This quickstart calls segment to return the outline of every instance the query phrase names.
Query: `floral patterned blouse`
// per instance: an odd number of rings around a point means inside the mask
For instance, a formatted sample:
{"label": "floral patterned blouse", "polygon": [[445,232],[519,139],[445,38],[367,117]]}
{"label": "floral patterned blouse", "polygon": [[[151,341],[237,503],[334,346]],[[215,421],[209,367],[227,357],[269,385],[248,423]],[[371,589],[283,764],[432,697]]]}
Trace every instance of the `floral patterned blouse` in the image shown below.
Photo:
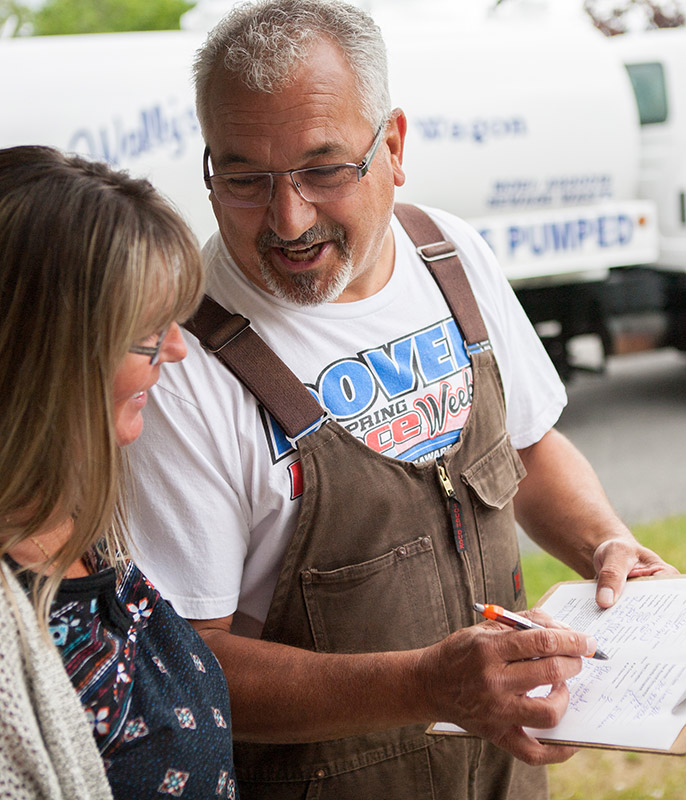
{"label": "floral patterned blouse", "polygon": [[216,797],[235,798],[237,794],[233,762],[229,698],[225,679],[217,660],[193,628],[175,612],[131,561],[122,569],[105,568],[86,577],[63,580],[50,610],[49,631],[91,724],[116,800],[170,796],[205,800]]}

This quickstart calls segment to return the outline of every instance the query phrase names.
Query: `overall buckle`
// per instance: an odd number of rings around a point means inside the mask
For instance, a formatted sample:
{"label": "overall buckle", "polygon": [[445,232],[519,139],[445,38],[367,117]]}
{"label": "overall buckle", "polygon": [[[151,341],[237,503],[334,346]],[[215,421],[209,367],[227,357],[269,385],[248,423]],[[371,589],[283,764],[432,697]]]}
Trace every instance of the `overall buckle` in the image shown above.
{"label": "overall buckle", "polygon": [[[233,316],[229,325],[224,324],[217,329],[200,340],[201,345],[208,353],[216,354],[247,329],[250,325],[250,320],[238,314]],[[226,336],[221,339],[219,345],[215,340],[218,334],[228,327],[230,329]],[[238,329],[233,330],[233,323],[236,318],[242,320]]]}

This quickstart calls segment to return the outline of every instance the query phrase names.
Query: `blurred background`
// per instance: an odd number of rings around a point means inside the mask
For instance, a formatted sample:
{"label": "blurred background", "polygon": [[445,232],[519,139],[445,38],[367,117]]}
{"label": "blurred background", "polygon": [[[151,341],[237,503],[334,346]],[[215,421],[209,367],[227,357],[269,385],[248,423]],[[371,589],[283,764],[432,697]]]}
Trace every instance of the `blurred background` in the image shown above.
{"label": "blurred background", "polygon": [[[230,0],[150,0],[144,3],[134,0],[1,0],[0,5],[0,24],[7,26],[2,35],[48,35],[156,30],[170,30],[185,28],[209,29],[235,3]],[[415,0],[360,0],[354,4],[371,12],[377,20],[381,13],[425,16],[427,6],[443,7],[445,13],[459,13],[462,17],[477,19],[496,14],[525,15],[532,19],[542,14],[567,18],[587,16],[602,30],[609,35],[655,27],[672,27],[684,24],[684,9],[682,0],[562,0],[485,0],[478,2],[467,0],[446,0],[426,3]]]}
{"label": "blurred background", "polygon": [[[443,207],[469,220],[490,244],[565,382],[570,400],[558,425],[592,462],[617,510],[639,538],[686,573],[686,67],[686,0],[372,0],[356,3],[371,12],[388,42],[391,97],[407,113],[406,182],[398,199]],[[49,144],[97,158],[149,178],[181,209],[202,242],[215,228],[201,173],[203,143],[195,115],[189,67],[206,33],[234,3],[223,0],[0,0],[0,145]],[[686,768],[678,759],[590,750],[551,770],[552,799],[683,800]],[[575,577],[521,537],[530,603],[555,581]]]}

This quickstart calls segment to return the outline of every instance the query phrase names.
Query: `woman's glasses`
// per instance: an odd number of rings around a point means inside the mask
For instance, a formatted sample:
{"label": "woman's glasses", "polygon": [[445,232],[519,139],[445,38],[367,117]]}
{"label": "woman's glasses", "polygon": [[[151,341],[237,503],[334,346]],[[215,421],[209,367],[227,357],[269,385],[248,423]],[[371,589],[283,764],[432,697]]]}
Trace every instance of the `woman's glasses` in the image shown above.
{"label": "woman's glasses", "polygon": [[134,344],[129,348],[129,352],[137,354],[149,356],[151,365],[154,365],[158,363],[162,344],[169,328],[165,328],[159,335],[158,339],[155,345]]}

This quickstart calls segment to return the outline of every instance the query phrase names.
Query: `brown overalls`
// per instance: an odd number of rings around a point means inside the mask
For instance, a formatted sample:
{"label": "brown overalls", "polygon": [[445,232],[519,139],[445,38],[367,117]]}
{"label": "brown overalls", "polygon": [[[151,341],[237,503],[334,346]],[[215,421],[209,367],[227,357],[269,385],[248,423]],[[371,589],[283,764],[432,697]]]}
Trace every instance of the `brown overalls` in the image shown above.
{"label": "brown overalls", "polygon": [[[261,638],[315,651],[346,653],[394,651],[424,647],[478,621],[472,609],[474,602],[496,603],[517,610],[525,607],[511,500],[525,470],[506,433],[504,398],[499,372],[480,315],[457,257],[428,264],[442,288],[471,353],[474,387],[473,405],[459,440],[440,460],[415,463],[392,459],[372,450],[333,420],[298,440],[304,487],[298,524],[284,560]],[[532,769],[485,741],[473,737],[426,735],[426,723],[326,742],[282,745],[235,743],[235,762],[241,800],[497,800],[536,800],[547,797],[545,768]],[[240,316],[236,335],[232,338],[221,330],[211,349],[230,339],[222,354],[245,382],[291,436],[308,426],[298,417],[301,408],[320,417],[322,412],[304,386],[300,398],[292,384],[275,392],[272,372],[265,372],[262,350],[255,360],[255,371],[246,366],[253,345],[245,345]],[[416,209],[398,206],[395,211],[416,243],[442,241],[431,221],[412,224]],[[443,243],[419,252],[424,257],[452,249]],[[269,375],[270,386],[259,386],[259,375]],[[447,265],[448,277],[439,273]]]}

